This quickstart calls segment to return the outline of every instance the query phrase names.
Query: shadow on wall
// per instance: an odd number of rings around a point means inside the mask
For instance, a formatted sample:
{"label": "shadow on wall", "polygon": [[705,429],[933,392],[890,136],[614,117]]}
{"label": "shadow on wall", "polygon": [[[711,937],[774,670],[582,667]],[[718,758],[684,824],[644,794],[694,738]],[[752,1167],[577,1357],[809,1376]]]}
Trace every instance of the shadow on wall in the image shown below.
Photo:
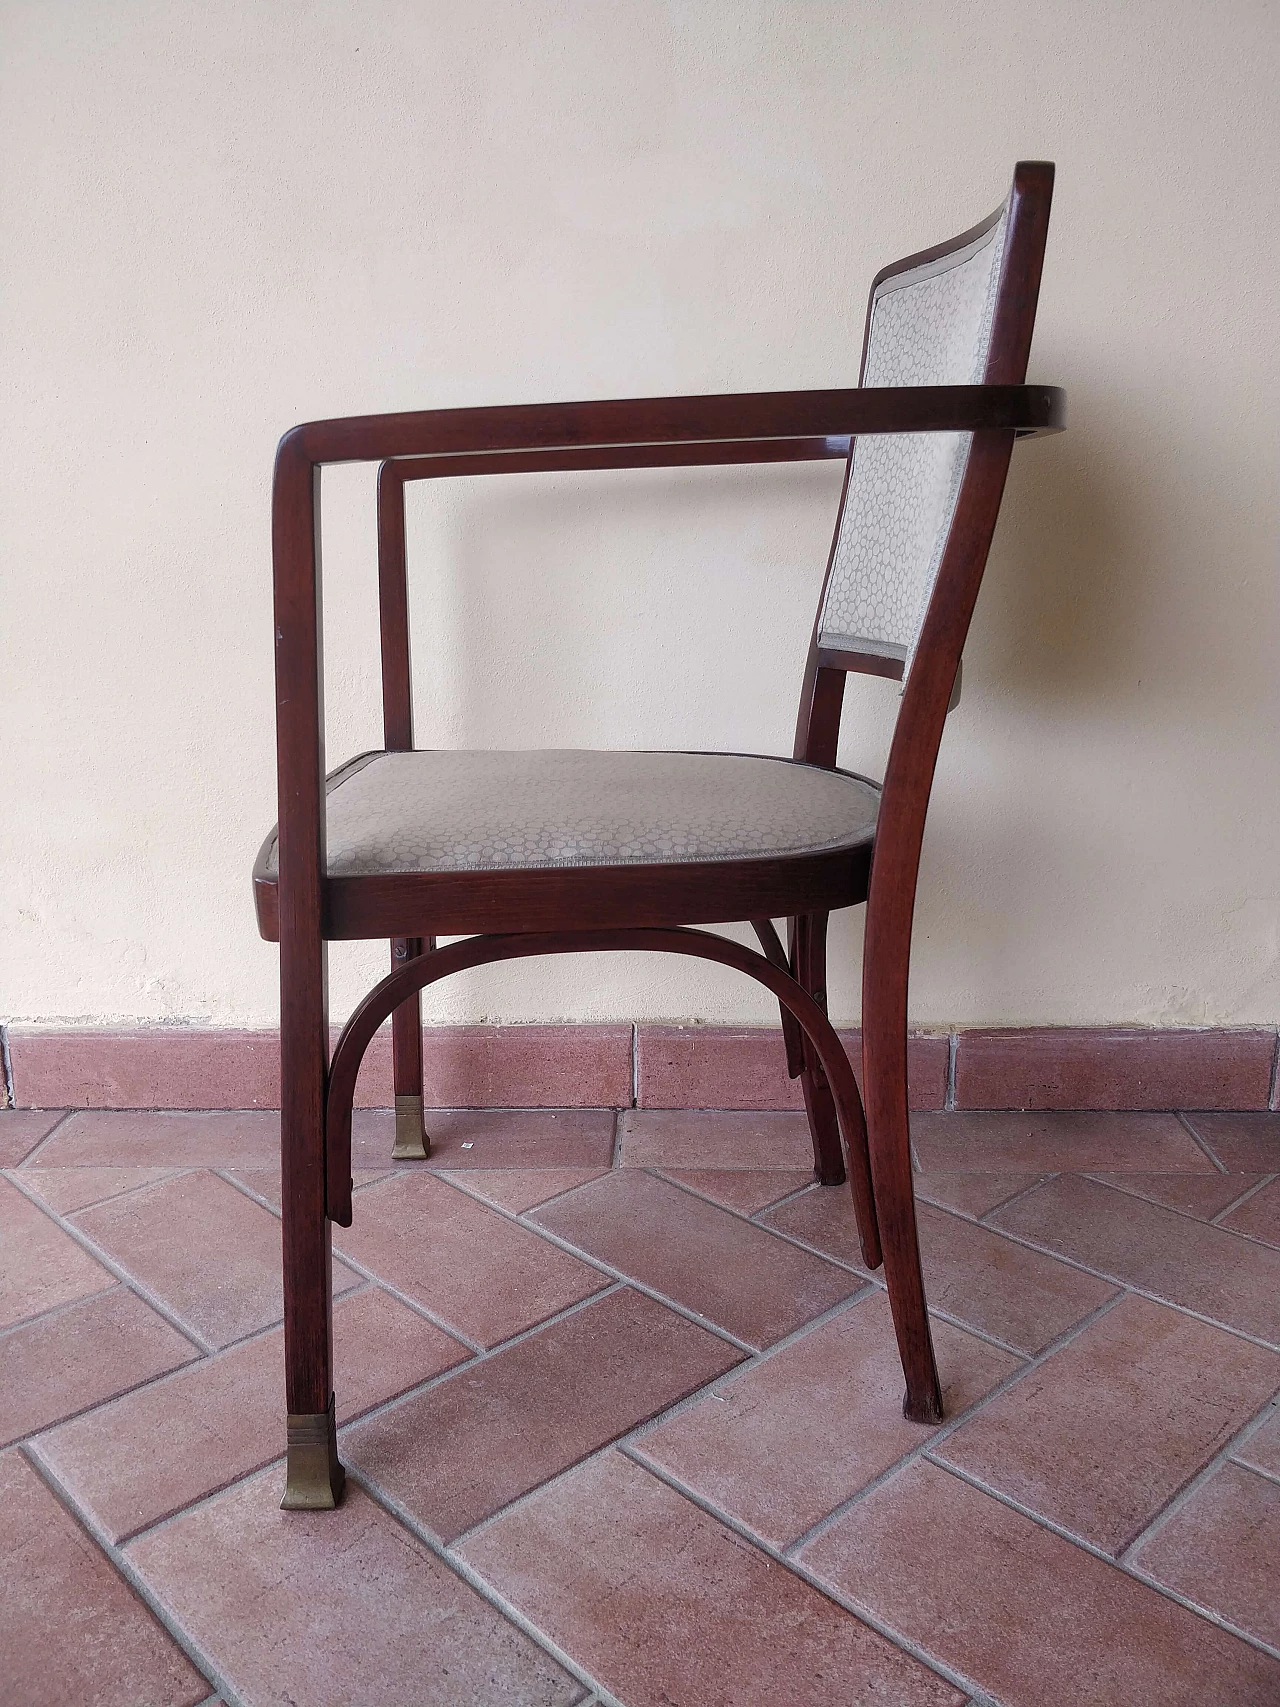
{"label": "shadow on wall", "polygon": [[1094,704],[1124,698],[1133,677],[1136,638],[1160,593],[1152,535],[1156,501],[1133,476],[1133,458],[1123,434],[1088,421],[1087,402],[1072,393],[1067,434],[1017,449],[974,629],[983,653],[984,688],[994,697],[1050,704],[1085,699]]}
{"label": "shadow on wall", "polygon": [[[1273,676],[1275,585],[1245,566],[1258,563],[1258,539],[1247,537],[1250,488],[1255,493],[1275,476],[1260,454],[1253,470],[1242,466],[1239,437],[1227,442],[1210,430],[1196,434],[1190,415],[1172,419],[1148,397],[1122,395],[1068,380],[1069,410],[1066,434],[1017,449],[974,628],[972,652],[980,653],[983,695],[1051,710],[1083,703],[1108,713],[1158,698],[1162,716],[1187,725],[1200,714],[1246,716],[1254,726]],[[1063,364],[1043,360],[1038,366],[1056,375]]]}

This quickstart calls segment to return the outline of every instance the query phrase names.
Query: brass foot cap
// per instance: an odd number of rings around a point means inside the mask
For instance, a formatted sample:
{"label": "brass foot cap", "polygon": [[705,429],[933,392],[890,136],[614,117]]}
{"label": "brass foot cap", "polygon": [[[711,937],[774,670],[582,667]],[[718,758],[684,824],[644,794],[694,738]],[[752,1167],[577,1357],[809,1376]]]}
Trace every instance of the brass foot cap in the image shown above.
{"label": "brass foot cap", "polygon": [[393,1159],[427,1159],[430,1154],[430,1143],[426,1132],[422,1097],[415,1094],[395,1096],[395,1139],[392,1153]]}
{"label": "brass foot cap", "polygon": [[346,1475],[337,1455],[334,1399],[332,1394],[327,1412],[314,1414],[289,1414],[287,1421],[287,1454],[286,1485],[281,1504],[283,1510],[332,1510],[339,1504]]}

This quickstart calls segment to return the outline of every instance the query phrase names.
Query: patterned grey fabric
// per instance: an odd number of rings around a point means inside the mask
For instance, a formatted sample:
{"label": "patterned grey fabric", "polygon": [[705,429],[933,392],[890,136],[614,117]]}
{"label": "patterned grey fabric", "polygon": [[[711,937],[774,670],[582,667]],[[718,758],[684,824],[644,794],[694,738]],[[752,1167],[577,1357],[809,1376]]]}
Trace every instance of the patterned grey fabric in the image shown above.
{"label": "patterned grey fabric", "polygon": [[[331,876],[729,860],[864,845],[873,838],[880,792],[872,784],[850,776],[780,759],[732,754],[537,750],[396,752],[375,755],[332,778],[327,803],[328,872]],[[274,846],[268,869],[278,869]]]}
{"label": "patterned grey fabric", "polygon": [[[861,437],[854,442],[848,488],[819,628],[821,644],[844,650],[883,649],[884,642],[905,649],[904,683],[909,670],[950,527],[972,440],[971,433],[931,433]],[[867,386],[971,384],[984,381],[1008,213],[989,232],[962,251],[886,280],[874,296],[864,381]]]}

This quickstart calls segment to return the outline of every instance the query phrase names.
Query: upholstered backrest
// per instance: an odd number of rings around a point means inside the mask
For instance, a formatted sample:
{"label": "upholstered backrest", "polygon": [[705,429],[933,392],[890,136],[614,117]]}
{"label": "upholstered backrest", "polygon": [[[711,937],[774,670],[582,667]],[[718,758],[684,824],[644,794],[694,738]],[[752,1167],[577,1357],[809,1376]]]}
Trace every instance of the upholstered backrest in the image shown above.
{"label": "upholstered backrest", "polygon": [[[853,442],[848,480],[817,632],[819,646],[903,659],[906,679],[947,539],[973,438],[967,432],[868,436]],[[862,384],[867,386],[974,384],[985,381],[1008,216],[1008,204],[991,227],[961,247],[883,278],[872,294]]]}

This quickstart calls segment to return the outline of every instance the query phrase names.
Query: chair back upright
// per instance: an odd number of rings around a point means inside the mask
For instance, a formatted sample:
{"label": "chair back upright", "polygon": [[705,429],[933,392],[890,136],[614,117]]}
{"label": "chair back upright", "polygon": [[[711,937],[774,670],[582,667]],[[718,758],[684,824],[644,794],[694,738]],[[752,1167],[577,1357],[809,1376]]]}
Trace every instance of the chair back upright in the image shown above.
{"label": "chair back upright", "polygon": [[[853,440],[846,485],[818,625],[819,646],[901,660],[908,674],[955,510],[974,435],[960,432],[885,435]],[[986,380],[1010,202],[952,246],[887,268],[874,283],[868,310],[860,384],[873,387],[981,384]]]}

